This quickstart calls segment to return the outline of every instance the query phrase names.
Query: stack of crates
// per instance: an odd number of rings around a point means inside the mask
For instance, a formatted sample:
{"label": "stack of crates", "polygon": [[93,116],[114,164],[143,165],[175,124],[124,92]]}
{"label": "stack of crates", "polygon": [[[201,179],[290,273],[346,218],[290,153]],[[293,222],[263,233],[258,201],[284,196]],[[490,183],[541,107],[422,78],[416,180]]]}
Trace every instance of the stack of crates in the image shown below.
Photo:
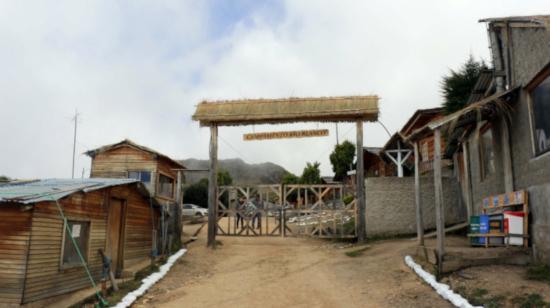
{"label": "stack of crates", "polygon": [[[489,233],[495,233],[500,234],[504,233],[504,215],[502,214],[493,214],[489,216]],[[502,237],[492,237],[490,238],[489,239],[489,244],[492,245],[504,245],[504,238]]]}
{"label": "stack of crates", "polygon": [[[483,234],[489,233],[489,216],[487,215],[480,215],[480,232],[478,233]],[[485,245],[485,240],[487,239],[483,237],[479,237],[481,238],[478,238],[479,244]]]}
{"label": "stack of crates", "polygon": [[[470,216],[469,227],[469,233],[473,234],[477,234],[480,233],[480,216]],[[470,240],[470,244],[474,246],[477,245],[481,244],[480,239],[479,237],[471,237]]]}

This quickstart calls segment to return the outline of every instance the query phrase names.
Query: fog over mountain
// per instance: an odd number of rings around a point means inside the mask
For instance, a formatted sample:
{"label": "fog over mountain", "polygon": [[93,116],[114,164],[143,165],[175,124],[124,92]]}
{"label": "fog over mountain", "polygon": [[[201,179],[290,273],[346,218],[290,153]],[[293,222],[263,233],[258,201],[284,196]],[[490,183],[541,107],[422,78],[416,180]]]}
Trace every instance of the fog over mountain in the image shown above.
{"label": "fog over mountain", "polygon": [[[233,184],[241,185],[256,184],[269,184],[280,183],[281,179],[288,171],[276,164],[270,162],[266,162],[257,164],[250,164],[238,158],[234,158],[230,159],[224,159],[218,160],[218,169],[222,169],[227,170],[233,179]],[[179,161],[189,169],[208,169],[209,165],[209,160],[202,160],[192,158]],[[186,184],[197,183],[200,179],[208,177],[208,172],[204,171],[199,172],[185,172]]]}

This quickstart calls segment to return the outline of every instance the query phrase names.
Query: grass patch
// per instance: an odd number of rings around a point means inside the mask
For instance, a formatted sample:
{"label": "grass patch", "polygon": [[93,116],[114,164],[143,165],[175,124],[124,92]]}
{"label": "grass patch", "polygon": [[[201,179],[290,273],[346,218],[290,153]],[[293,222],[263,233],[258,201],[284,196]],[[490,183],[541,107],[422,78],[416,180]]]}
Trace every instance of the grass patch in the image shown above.
{"label": "grass patch", "polygon": [[355,231],[356,226],[355,225],[355,218],[351,218],[349,221],[343,224],[343,231],[341,231],[345,234],[353,234]]}
{"label": "grass patch", "polygon": [[141,270],[136,273],[134,277],[134,280],[140,281],[153,273],[159,271],[159,267],[157,264],[153,264]]}
{"label": "grass patch", "polygon": [[389,235],[380,234],[382,235],[367,236],[367,240],[370,242],[374,242],[386,240],[394,240],[399,239],[410,238],[415,236],[415,234],[392,234],[394,235],[388,234]]}
{"label": "grass patch", "polygon": [[532,266],[527,269],[526,277],[530,280],[543,281],[550,282],[550,265],[535,265],[537,266]]}
{"label": "grass patch", "polygon": [[472,305],[477,306],[482,306],[486,308],[494,308],[501,307],[505,303],[506,297],[501,295],[490,296],[488,290],[481,288],[477,288],[468,293],[465,287],[462,286],[455,289],[454,291],[462,296],[467,299]]}
{"label": "grass patch", "polygon": [[128,293],[140,287],[141,285],[141,280],[134,280],[136,279],[128,281],[122,283],[118,285],[119,289],[117,292],[111,290],[105,298],[111,305],[113,305],[117,303]]}
{"label": "grass patch", "polygon": [[357,257],[363,255],[364,252],[370,248],[371,247],[367,247],[369,246],[365,247],[351,251],[345,252],[346,256],[351,257]]}
{"label": "grass patch", "polygon": [[[103,298],[108,302],[110,306],[116,304],[126,295],[136,289],[140,287],[143,279],[147,277],[151,274],[159,271],[159,265],[165,262],[163,260],[162,262],[155,264],[150,265],[136,273],[133,280],[129,280],[118,284],[119,290],[115,292],[110,287],[107,292],[107,293]],[[97,308],[98,300],[95,294],[74,305],[70,308],[76,308],[91,305],[95,305]],[[102,282],[98,281],[98,285]],[[110,285],[110,282],[107,283]]]}
{"label": "grass patch", "polygon": [[514,297],[511,302],[516,306],[522,308],[550,308],[550,303],[544,301],[544,300],[540,294],[534,293],[530,293],[532,294],[526,294]]}

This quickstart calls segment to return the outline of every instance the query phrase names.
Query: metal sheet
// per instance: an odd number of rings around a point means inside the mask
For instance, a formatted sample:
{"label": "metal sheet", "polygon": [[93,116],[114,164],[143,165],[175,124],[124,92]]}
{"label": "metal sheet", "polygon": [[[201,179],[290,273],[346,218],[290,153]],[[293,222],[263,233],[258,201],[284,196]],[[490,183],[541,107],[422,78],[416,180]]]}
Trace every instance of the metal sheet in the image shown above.
{"label": "metal sheet", "polygon": [[0,203],[5,202],[27,204],[45,201],[55,201],[79,191],[84,192],[89,192],[108,187],[122,185],[139,182],[139,180],[133,179],[89,178],[85,179],[47,179],[31,181],[11,183],[0,186]]}

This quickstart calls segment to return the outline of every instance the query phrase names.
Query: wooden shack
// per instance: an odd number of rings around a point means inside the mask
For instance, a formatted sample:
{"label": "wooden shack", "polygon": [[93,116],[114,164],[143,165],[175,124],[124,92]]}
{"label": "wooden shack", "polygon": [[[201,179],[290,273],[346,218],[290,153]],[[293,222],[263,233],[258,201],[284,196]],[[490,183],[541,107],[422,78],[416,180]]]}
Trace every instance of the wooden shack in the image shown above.
{"label": "wooden shack", "polygon": [[[102,260],[97,249],[103,249],[108,257],[112,258],[112,271],[120,276],[123,271],[141,268],[149,263],[152,249],[155,244],[153,240],[159,211],[158,205],[154,204],[147,190],[140,182],[134,179],[96,179],[63,180],[53,179],[32,181],[15,184],[5,184],[0,187],[0,306],[31,303],[92,286],[90,278],[84,267],[88,268],[95,283],[100,281],[102,274]],[[75,247],[82,253],[83,263]]]}
{"label": "wooden shack", "polygon": [[[435,150],[434,147],[435,142],[434,139],[434,134],[427,128],[427,124],[444,116],[443,108],[432,108],[428,109],[418,109],[398,133],[405,139],[414,133],[421,130],[425,130],[426,134],[423,135],[422,139],[418,140],[419,168],[420,173],[424,173],[433,170],[433,163]],[[441,148],[444,152],[445,147],[445,143],[443,139],[441,142]],[[412,157],[414,159],[414,153]]]}
{"label": "wooden shack", "polygon": [[134,178],[140,180],[157,200],[162,204],[172,203],[176,201],[176,197],[178,170],[186,169],[181,163],[173,159],[150,148],[137,144],[130,140],[126,139],[120,142],[108,145],[84,153],[92,158],[91,172],[90,177],[115,178]]}
{"label": "wooden shack", "polygon": [[396,172],[396,167],[382,158],[381,155],[383,155],[381,151],[382,148],[372,147],[363,147],[363,155],[365,175],[367,177],[378,177],[395,176],[397,171]]}

